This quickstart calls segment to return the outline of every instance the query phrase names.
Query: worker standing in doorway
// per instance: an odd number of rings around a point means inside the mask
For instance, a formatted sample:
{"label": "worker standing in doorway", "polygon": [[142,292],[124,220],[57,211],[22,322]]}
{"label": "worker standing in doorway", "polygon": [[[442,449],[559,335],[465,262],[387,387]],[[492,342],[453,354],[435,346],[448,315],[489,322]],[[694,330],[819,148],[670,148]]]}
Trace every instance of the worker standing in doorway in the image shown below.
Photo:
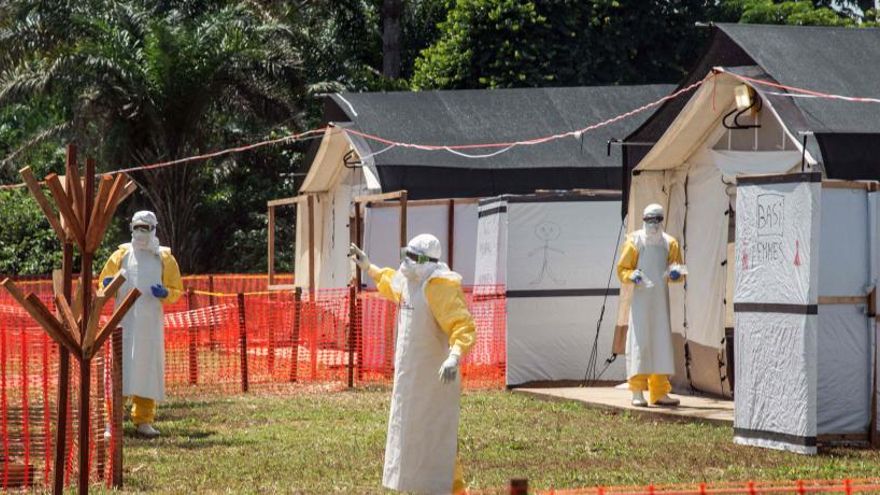
{"label": "worker standing in doorway", "polygon": [[[677,240],[663,231],[664,210],[659,204],[650,204],[643,212],[643,228],[627,236],[617,268],[621,283],[634,285],[626,344],[627,378],[632,395],[632,405],[640,407],[653,405],[673,407],[679,405],[679,400],[668,395],[671,390],[669,378],[675,371],[674,365],[669,304],[668,282],[683,282],[686,271],[682,263],[681,251]],[[644,391],[649,391],[649,398],[645,400]]]}

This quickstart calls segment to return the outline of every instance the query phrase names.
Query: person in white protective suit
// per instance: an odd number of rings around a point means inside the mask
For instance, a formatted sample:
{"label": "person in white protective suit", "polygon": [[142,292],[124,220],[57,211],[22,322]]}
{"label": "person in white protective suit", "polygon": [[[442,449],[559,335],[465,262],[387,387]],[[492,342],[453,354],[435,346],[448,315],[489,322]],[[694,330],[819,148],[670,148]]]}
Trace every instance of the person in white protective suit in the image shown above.
{"label": "person in white protective suit", "polygon": [[352,243],[351,253],[360,269],[369,272],[382,296],[398,304],[397,339],[395,355],[395,372],[384,462],[383,485],[394,490],[425,494],[463,493],[465,486],[457,454],[460,389],[459,365],[463,357],[475,342],[475,323],[467,307],[461,285],[461,276],[439,261],[442,246],[437,238],[427,233],[413,238],[401,252],[402,261],[398,270],[373,266],[364,252]]}
{"label": "person in white protective suit", "polygon": [[169,248],[161,246],[156,236],[157,219],[154,213],[149,211],[140,211],[135,213],[130,224],[132,239],[130,243],[120,245],[106,263],[100,275],[103,285],[107,285],[117,273],[122,272],[126,279],[116,296],[117,307],[123,301],[132,288],[137,288],[141,295],[120,323],[123,329],[123,395],[131,398],[133,403],[131,417],[139,435],[154,438],[160,434],[153,426],[157,409],[157,402],[163,401],[165,393],[164,374],[164,319],[163,304],[171,304],[177,301],[184,292],[179,267]]}
{"label": "person in white protective suit", "polygon": [[[686,271],[682,263],[681,251],[677,240],[663,231],[662,225],[664,214],[662,206],[652,203],[643,212],[643,228],[627,236],[617,268],[621,283],[634,285],[626,343],[626,358],[628,383],[633,395],[632,404],[641,408],[653,403],[659,406],[678,406],[679,400],[668,396],[671,389],[669,378],[675,372],[669,306],[668,281],[683,282]],[[644,397],[644,390],[650,393],[647,401]]]}

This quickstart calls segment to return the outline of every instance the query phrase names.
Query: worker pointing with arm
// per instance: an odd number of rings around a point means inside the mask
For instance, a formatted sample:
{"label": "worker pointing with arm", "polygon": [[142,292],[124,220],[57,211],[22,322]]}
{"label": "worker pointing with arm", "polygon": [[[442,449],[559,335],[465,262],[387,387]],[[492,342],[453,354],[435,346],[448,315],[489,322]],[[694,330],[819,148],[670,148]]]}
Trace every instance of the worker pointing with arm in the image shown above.
{"label": "worker pointing with arm", "polygon": [[[678,241],[663,231],[662,225],[664,214],[662,206],[653,204],[644,209],[643,216],[643,228],[634,232],[627,237],[617,268],[621,283],[634,285],[626,344],[627,376],[634,406],[644,407],[651,403],[661,406],[677,406],[680,400],[669,397],[671,389],[669,378],[674,372],[674,367],[669,305],[668,281],[677,282],[683,281],[685,273]],[[649,400],[645,400],[643,391],[649,391]]]}
{"label": "worker pointing with arm", "polygon": [[475,324],[466,304],[461,285],[461,276],[440,261],[441,245],[437,238],[427,233],[413,238],[402,251],[400,269],[380,268],[371,264],[366,254],[352,243],[351,253],[360,269],[370,274],[382,296],[398,304],[397,337],[395,356],[395,372],[385,454],[383,485],[391,489],[422,494],[462,493],[465,487],[457,455],[457,438],[460,407],[460,361],[475,342]]}

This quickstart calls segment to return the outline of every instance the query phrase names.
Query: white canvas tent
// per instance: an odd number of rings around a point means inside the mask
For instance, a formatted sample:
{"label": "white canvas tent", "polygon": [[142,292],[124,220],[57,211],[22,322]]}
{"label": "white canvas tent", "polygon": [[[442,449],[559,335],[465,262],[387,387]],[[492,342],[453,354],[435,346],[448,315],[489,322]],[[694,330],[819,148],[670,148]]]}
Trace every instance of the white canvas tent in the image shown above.
{"label": "white canvas tent", "polygon": [[315,289],[344,287],[350,283],[353,270],[348,255],[350,240],[350,230],[354,213],[353,201],[356,197],[378,192],[380,187],[374,165],[368,158],[356,167],[346,166],[345,155],[356,149],[356,136],[351,136],[337,127],[330,127],[323,137],[314,160],[319,166],[312,166],[300,189],[300,195],[312,196],[311,205],[306,201],[297,202],[295,283],[298,287],[309,288],[311,283],[309,273],[314,277]]}
{"label": "white canvas tent", "polygon": [[[785,126],[771,102],[765,97],[760,111],[742,116],[741,122],[761,127],[729,129],[721,121],[735,105],[734,89],[743,83],[731,73],[709,74],[662,136],[634,169],[628,203],[628,232],[641,227],[641,212],[649,203],[660,203],[666,210],[666,231],[680,240],[689,272],[687,284],[670,286],[670,307],[676,366],[673,384],[678,392],[692,390],[726,396],[732,396],[727,335],[733,330],[733,271],[729,260],[733,253],[736,178],[745,174],[781,173],[800,168],[802,160],[809,171],[817,165],[809,152],[803,153],[798,139]],[[617,323],[625,328],[629,307],[629,294],[624,290]],[[760,70],[744,68],[745,73],[757,75]]]}
{"label": "white canvas tent", "polygon": [[[619,216],[620,192],[569,192],[517,196],[507,195],[480,201],[475,283],[507,285],[507,386],[515,386],[535,382],[581,381],[585,379],[608,381],[625,381],[624,359],[620,359],[610,365],[601,377],[596,375],[605,367],[604,361],[611,355],[614,327],[614,316],[620,286],[612,272],[622,226]],[[588,373],[594,342],[596,367]],[[607,315],[597,333],[597,325],[603,313],[603,304]]]}
{"label": "white canvas tent", "polygon": [[[461,274],[465,286],[473,285],[476,248],[477,226],[477,207],[478,199],[474,198],[461,199],[425,200],[407,201],[406,212],[406,232],[411,236],[427,232],[437,237],[443,247],[442,261],[448,263],[452,269]],[[364,217],[364,231],[362,243],[372,262],[378,266],[397,267],[400,262],[400,219],[402,208],[399,201],[370,203],[366,205]],[[369,287],[373,287],[373,280],[363,280]]]}
{"label": "white canvas tent", "polygon": [[736,325],[736,367],[735,442],[742,444],[774,448],[809,454],[816,453],[817,444],[839,441],[868,441],[876,437],[876,416],[872,410],[876,394],[875,371],[876,364],[875,291],[880,261],[878,226],[879,217],[877,183],[861,182],[823,181],[819,173],[741,177],[737,189],[735,321]]}

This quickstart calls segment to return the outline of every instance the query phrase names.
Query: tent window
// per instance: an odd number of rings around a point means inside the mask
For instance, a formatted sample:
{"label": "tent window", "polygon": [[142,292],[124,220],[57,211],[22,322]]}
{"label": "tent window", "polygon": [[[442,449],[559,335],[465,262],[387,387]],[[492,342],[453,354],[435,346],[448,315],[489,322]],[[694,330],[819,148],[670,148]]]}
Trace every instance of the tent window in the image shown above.
{"label": "tent window", "polygon": [[745,115],[739,119],[742,124],[760,124],[761,128],[726,130],[712,148],[716,150],[745,151],[774,151],[795,150],[796,146],[790,140],[781,124],[769,110],[765,109],[756,115]]}

